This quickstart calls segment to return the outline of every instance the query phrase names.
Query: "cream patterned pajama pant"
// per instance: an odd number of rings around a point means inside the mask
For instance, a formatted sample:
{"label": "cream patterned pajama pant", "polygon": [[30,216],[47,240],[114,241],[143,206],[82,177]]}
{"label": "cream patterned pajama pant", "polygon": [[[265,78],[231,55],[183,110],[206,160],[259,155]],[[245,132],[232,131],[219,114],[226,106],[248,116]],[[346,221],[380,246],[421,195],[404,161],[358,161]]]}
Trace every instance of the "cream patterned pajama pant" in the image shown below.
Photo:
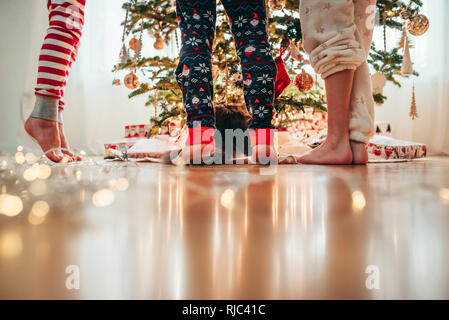
{"label": "cream patterned pajama pant", "polygon": [[323,79],[344,70],[355,70],[354,78],[349,109],[350,115],[350,140],[367,143],[374,133],[374,104],[372,93],[371,80],[367,63],[367,57],[371,46],[376,8],[376,0],[300,0],[300,14],[303,37],[303,47],[310,57],[310,62],[316,73],[320,74]]}

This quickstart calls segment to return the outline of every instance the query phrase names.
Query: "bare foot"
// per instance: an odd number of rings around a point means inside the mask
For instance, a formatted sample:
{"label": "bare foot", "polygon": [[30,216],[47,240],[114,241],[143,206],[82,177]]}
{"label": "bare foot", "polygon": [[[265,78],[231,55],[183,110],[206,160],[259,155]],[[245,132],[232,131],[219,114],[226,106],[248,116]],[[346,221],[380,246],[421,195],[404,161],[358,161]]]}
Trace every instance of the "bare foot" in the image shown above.
{"label": "bare foot", "polygon": [[367,164],[368,160],[368,153],[366,149],[366,144],[364,143],[350,140],[350,146],[352,151],[353,159],[352,163],[355,164]]}
{"label": "bare foot", "polygon": [[207,144],[187,145],[181,150],[180,156],[185,164],[192,164],[196,165],[205,164],[212,164],[214,160],[215,143],[210,143],[212,144]]}
{"label": "bare foot", "polygon": [[59,150],[55,150],[49,151],[49,150],[61,147],[61,143],[59,133],[57,121],[53,121],[35,118],[29,117],[24,125],[24,127],[27,133],[36,140],[45,154],[51,161],[56,162],[61,162],[65,156]]}
{"label": "bare foot", "polygon": [[276,151],[274,147],[270,145],[255,145],[252,149],[251,161],[254,163],[265,165],[278,164],[278,156]]}
{"label": "bare foot", "polygon": [[344,139],[339,142],[331,142],[327,140],[321,145],[303,156],[299,157],[297,160],[299,163],[306,164],[341,165],[352,164],[352,154],[349,142],[349,140]]}
{"label": "bare foot", "polygon": [[62,123],[58,122],[59,135],[61,143],[61,148],[62,148],[66,149],[66,150],[61,150],[61,152],[73,160],[78,162],[83,160],[81,156],[77,155],[74,155],[72,152],[68,151],[67,149],[69,149],[69,146],[65,137],[65,136]]}

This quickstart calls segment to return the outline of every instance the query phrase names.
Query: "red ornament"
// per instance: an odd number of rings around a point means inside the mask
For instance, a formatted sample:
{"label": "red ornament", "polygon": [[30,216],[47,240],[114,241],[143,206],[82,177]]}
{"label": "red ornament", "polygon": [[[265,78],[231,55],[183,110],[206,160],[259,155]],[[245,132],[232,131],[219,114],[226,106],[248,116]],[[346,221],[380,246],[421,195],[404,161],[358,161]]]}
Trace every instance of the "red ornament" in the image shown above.
{"label": "red ornament", "polygon": [[312,76],[304,71],[303,71],[295,77],[295,85],[300,92],[305,93],[312,89],[314,84],[314,81]]}

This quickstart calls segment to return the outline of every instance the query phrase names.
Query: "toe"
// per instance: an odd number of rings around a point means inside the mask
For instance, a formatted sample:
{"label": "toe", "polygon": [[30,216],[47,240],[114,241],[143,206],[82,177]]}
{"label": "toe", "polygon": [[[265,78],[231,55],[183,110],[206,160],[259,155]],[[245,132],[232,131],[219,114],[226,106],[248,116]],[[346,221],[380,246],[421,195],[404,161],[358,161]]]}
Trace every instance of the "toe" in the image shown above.
{"label": "toe", "polygon": [[45,154],[47,158],[54,162],[58,163],[62,161],[63,156],[61,155],[56,151],[50,151]]}

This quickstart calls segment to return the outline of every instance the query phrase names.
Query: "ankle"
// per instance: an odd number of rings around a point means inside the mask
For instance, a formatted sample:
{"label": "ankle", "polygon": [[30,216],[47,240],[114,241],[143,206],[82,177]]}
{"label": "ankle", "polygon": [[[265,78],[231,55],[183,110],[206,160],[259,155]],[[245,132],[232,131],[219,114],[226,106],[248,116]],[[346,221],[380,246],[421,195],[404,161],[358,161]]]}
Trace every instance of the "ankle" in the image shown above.
{"label": "ankle", "polygon": [[59,99],[45,96],[36,95],[36,100],[35,105],[30,117],[35,118],[52,121],[58,121]]}
{"label": "ankle", "polygon": [[338,148],[342,146],[349,146],[349,136],[347,135],[341,135],[337,136],[332,134],[328,134],[326,139],[325,142],[329,147],[334,148]]}

